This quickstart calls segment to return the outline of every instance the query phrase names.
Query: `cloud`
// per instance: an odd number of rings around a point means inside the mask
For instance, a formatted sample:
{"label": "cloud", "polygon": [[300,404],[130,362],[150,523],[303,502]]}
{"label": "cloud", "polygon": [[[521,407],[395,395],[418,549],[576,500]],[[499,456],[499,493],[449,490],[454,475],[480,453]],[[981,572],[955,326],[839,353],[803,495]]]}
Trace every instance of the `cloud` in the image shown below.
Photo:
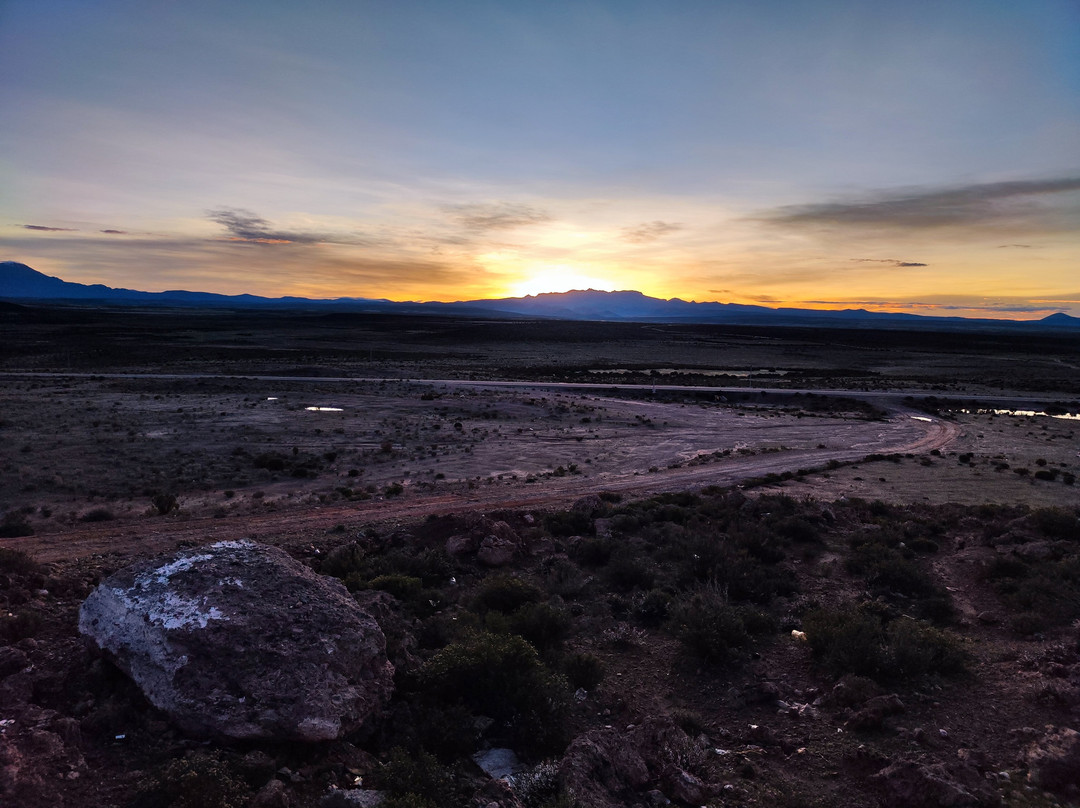
{"label": "cloud", "polygon": [[876,193],[862,200],[813,203],[779,207],[758,216],[757,220],[780,225],[920,230],[934,228],[1014,225],[1029,229],[1072,229],[1068,222],[1070,217],[1058,215],[1063,204],[1058,195],[1080,191],[1080,176],[1056,179],[975,184],[935,190],[918,189]]}
{"label": "cloud", "polygon": [[231,233],[234,240],[265,244],[276,244],[299,243],[306,244],[315,243],[322,240],[315,235],[273,230],[269,221],[248,210],[239,208],[221,208],[207,211],[207,218],[223,226]]}
{"label": "cloud", "polygon": [[77,230],[72,228],[67,228],[46,226],[29,224],[20,225],[25,229],[34,231],[53,232],[77,232]]}
{"label": "cloud", "polygon": [[114,229],[104,229],[99,232],[106,234],[127,234],[127,231],[125,231]]}
{"label": "cloud", "polygon": [[448,206],[447,210],[452,214],[457,222],[471,230],[481,231],[500,230],[526,226],[543,224],[552,221],[552,217],[544,210],[520,203],[498,202],[486,204],[467,204]]}
{"label": "cloud", "polygon": [[1040,249],[1030,244],[1021,244],[1015,243],[1013,244],[1004,244],[998,245],[998,249],[1016,248],[1029,249]]}
{"label": "cloud", "polygon": [[867,263],[881,263],[896,267],[928,267],[927,263],[903,261],[895,259],[854,258],[849,260],[854,262]]}
{"label": "cloud", "polygon": [[682,229],[682,224],[657,220],[651,222],[643,223],[634,227],[623,228],[621,239],[633,243],[644,243],[654,241],[664,236]]}
{"label": "cloud", "polygon": [[370,244],[372,240],[356,234],[316,232],[274,229],[269,221],[251,211],[240,208],[223,207],[205,212],[208,219],[223,226],[232,235],[228,240],[252,243],[273,245],[294,244],[306,245],[317,244],[333,244],[356,245]]}

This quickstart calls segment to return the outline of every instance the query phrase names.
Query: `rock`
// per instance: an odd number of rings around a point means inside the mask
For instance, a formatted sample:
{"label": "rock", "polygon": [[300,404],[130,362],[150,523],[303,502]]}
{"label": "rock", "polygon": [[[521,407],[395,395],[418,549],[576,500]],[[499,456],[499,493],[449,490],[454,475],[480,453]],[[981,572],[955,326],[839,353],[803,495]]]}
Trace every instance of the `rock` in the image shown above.
{"label": "rock", "polygon": [[0,647],[0,678],[16,673],[25,669],[30,665],[29,659],[23,651],[11,646]]}
{"label": "rock", "polygon": [[503,779],[522,771],[522,765],[513,750],[506,748],[495,748],[475,753],[472,757],[477,766],[493,779]]}
{"label": "rock", "polygon": [[666,794],[680,802],[692,805],[703,805],[712,797],[713,791],[698,777],[675,766],[671,766],[665,771],[662,780]]}
{"label": "rock", "polygon": [[357,604],[339,580],[316,574],[278,549],[244,541],[222,543],[178,553],[120,571],[102,582],[83,603],[79,615],[79,631],[90,638],[134,680],[150,702],[168,714],[185,732],[201,736],[282,741],[325,741],[357,729],[390,698],[394,668],[386,657],[384,636],[376,621]]}
{"label": "rock", "polygon": [[1016,556],[1025,560],[1047,560],[1059,554],[1054,542],[1042,541],[1034,541],[1016,546],[1012,551]]}
{"label": "rock", "polygon": [[1031,783],[1043,789],[1061,793],[1072,788],[1080,787],[1080,733],[1070,728],[1056,729],[1048,726],[1048,731],[1043,737],[1029,745],[1022,755],[1023,762],[1029,767],[1028,778]]}
{"label": "rock", "polygon": [[466,556],[474,553],[479,549],[481,538],[476,536],[465,534],[457,534],[449,537],[446,542],[445,547],[447,554],[453,557],[458,556]]}
{"label": "rock", "polygon": [[861,709],[852,714],[845,724],[848,729],[861,730],[881,729],[887,717],[905,712],[906,708],[896,693],[869,698]]}
{"label": "rock", "polygon": [[597,494],[590,494],[576,500],[571,507],[571,511],[590,514],[604,508],[604,502]]}
{"label": "rock", "polygon": [[370,789],[353,789],[349,790],[334,790],[324,796],[319,803],[319,808],[376,808],[384,803],[386,798],[384,792]]}
{"label": "rock", "polygon": [[518,541],[498,536],[493,534],[483,539],[477,552],[477,560],[484,565],[491,567],[501,567],[510,565],[517,554],[518,548]]}
{"label": "rock", "polygon": [[292,808],[293,802],[284,783],[275,778],[268,781],[255,795],[248,808]]}
{"label": "rock", "polygon": [[868,779],[879,793],[883,808],[955,808],[979,804],[980,798],[956,779],[943,764],[921,765],[913,761],[902,761],[888,766]]}
{"label": "rock", "polygon": [[610,538],[613,534],[613,526],[614,520],[606,517],[604,518],[598,518],[594,520],[594,527],[595,533],[598,538]]}
{"label": "rock", "polygon": [[[642,791],[656,788],[658,781],[670,797],[712,795],[716,789],[699,779],[696,774],[687,770],[695,758],[704,761],[705,753],[678,727],[668,720],[650,719],[642,724],[621,730],[611,727],[593,730],[578,737],[570,744],[560,764],[560,779],[580,803],[595,808],[617,808],[638,802]],[[700,805],[708,798],[689,803]]]}

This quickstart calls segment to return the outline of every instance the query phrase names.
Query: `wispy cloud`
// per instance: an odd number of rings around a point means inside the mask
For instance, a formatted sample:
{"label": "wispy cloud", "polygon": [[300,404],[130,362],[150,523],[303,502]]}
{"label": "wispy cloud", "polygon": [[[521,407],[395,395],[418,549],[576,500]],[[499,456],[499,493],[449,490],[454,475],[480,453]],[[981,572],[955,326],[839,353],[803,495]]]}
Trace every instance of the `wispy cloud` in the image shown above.
{"label": "wispy cloud", "polygon": [[27,230],[47,232],[77,232],[77,230],[73,228],[68,228],[47,226],[30,224],[25,224],[20,226]]}
{"label": "wispy cloud", "polygon": [[354,245],[370,243],[370,239],[357,234],[292,230],[274,228],[269,221],[249,210],[241,208],[223,207],[207,211],[206,217],[224,227],[232,235],[229,240],[270,245],[295,244],[303,245],[318,244],[349,244]]}
{"label": "wispy cloud", "polygon": [[760,214],[759,220],[781,225],[865,228],[886,228],[916,230],[935,228],[1012,224],[1029,228],[1062,229],[1067,223],[1059,214],[1060,196],[1080,190],[1080,177],[1067,177],[1058,179],[977,184],[934,190],[919,189],[878,193],[863,199],[784,206]]}
{"label": "wispy cloud", "polygon": [[525,226],[544,224],[553,220],[552,216],[542,209],[520,203],[499,202],[484,204],[480,203],[449,206],[447,209],[458,223],[471,230],[480,231],[502,230]]}
{"label": "wispy cloud", "polygon": [[683,226],[679,223],[668,222],[657,220],[651,222],[643,223],[636,226],[623,228],[621,236],[623,240],[633,243],[645,243],[654,241],[666,235],[681,230]]}
{"label": "wispy cloud", "polygon": [[99,231],[104,234],[127,234],[127,231],[124,231],[116,229],[103,229]]}
{"label": "wispy cloud", "polygon": [[926,263],[905,261],[894,259],[852,258],[851,261],[861,263],[875,263],[884,264],[899,268],[922,267],[928,266]]}

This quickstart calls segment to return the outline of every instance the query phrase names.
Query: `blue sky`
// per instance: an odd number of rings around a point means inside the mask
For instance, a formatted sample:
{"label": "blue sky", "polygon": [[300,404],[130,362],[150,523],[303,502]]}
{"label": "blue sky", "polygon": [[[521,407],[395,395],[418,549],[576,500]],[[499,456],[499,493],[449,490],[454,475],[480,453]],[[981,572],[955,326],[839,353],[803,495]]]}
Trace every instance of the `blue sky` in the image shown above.
{"label": "blue sky", "polygon": [[1080,309],[1080,9],[1075,2],[585,2],[157,2],[0,0],[0,259],[17,260],[66,279],[134,288],[451,300],[583,287],[634,288],[660,297],[1023,317]]}

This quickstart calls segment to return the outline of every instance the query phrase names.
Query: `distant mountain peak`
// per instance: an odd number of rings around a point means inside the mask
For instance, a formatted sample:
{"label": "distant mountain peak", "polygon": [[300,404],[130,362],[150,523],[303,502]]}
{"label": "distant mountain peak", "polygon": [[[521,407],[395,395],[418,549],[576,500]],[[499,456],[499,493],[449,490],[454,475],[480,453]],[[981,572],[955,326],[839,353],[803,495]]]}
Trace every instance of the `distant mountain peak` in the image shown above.
{"label": "distant mountain peak", "polygon": [[1080,318],[1075,317],[1062,312],[1057,312],[1041,319],[1039,322],[1050,325],[1057,325],[1080,326]]}

